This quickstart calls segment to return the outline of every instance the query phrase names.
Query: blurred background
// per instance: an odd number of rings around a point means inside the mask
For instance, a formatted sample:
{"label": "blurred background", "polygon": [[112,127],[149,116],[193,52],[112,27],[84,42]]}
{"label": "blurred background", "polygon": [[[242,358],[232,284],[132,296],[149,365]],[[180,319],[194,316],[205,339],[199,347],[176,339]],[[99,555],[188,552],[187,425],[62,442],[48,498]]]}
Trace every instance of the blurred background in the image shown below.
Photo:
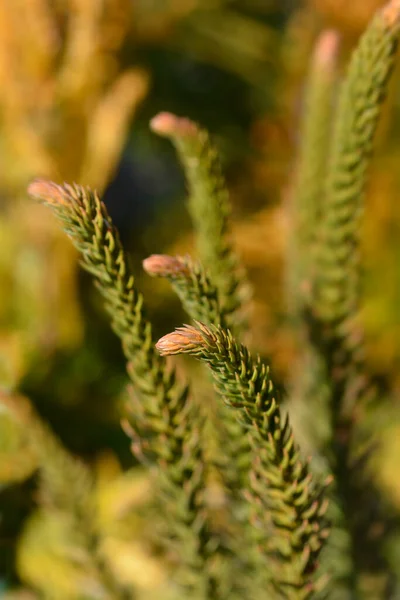
{"label": "blurred background", "polygon": [[[68,450],[84,459],[94,469],[101,521],[115,568],[146,597],[155,598],[166,574],[140,541],[141,527],[131,508],[146,501],[147,477],[133,465],[128,442],[119,425],[119,407],[127,382],[123,357],[89,277],[79,269],[76,253],[47,210],[27,199],[26,186],[36,176],[93,186],[101,193],[132,258],[139,286],[144,292],[157,337],[186,319],[168,287],[143,275],[140,261],[151,253],[182,253],[192,251],[191,228],[185,208],[185,180],[171,145],[150,132],[148,122],[158,111],[168,111],[195,119],[210,131],[221,154],[233,204],[232,233],[254,289],[251,308],[252,346],[273,363],[277,378],[283,386],[297,351],[287,314],[284,267],[289,232],[286,198],[294,170],[306,74],[316,37],[327,26],[341,31],[341,64],[345,65],[350,52],[381,0],[139,0],[0,0],[0,394],[4,400],[0,405],[0,597],[33,598],[58,586],[57,598],[76,598],[84,577],[90,577],[79,562],[72,567],[66,548],[66,522],[42,510],[35,477],[38,459],[23,433],[33,418],[31,407],[49,424]],[[369,192],[365,232],[366,301],[363,314],[368,336],[368,358],[372,372],[384,382],[391,399],[381,420],[385,433],[380,451],[379,476],[381,485],[400,507],[400,486],[393,475],[400,449],[399,421],[400,311],[400,246],[399,161],[400,87],[397,73],[380,129]],[[49,582],[49,568],[56,578]]]}

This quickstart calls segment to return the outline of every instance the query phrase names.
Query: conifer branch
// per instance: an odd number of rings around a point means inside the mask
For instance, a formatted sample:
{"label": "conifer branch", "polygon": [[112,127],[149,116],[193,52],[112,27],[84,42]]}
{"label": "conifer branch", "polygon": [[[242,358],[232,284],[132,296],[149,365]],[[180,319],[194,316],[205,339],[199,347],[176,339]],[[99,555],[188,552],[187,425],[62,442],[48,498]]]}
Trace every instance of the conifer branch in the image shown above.
{"label": "conifer branch", "polygon": [[[368,476],[366,468],[368,452],[355,466],[354,453],[357,449],[358,422],[371,398],[376,398],[376,392],[365,366],[364,334],[360,323],[361,283],[361,221],[364,210],[364,195],[374,138],[395,60],[400,32],[400,1],[393,0],[378,12],[360,41],[354,53],[341,91],[335,122],[326,187],[321,212],[321,224],[315,252],[315,275],[311,276],[312,289],[310,297],[309,330],[314,349],[323,362],[326,379],[329,384],[329,401],[331,434],[328,454],[346,524],[350,531],[353,571],[350,584],[355,592],[359,574],[376,568],[384,571],[386,567],[382,562],[381,539],[376,539],[371,546],[368,533],[374,522],[384,532],[383,523],[375,508],[381,504],[376,501],[373,484]],[[363,499],[363,513],[360,509],[359,498]]]}
{"label": "conifer branch", "polygon": [[330,165],[323,208],[323,221],[317,256],[317,280],[314,292],[314,302],[318,318],[331,325],[339,338],[343,336],[342,325],[358,311],[360,298],[360,241],[364,194],[374,137],[396,57],[400,28],[400,5],[398,0],[391,0],[376,16],[361,39],[353,55],[350,66],[341,91],[334,131]]}
{"label": "conifer branch", "polygon": [[179,382],[174,371],[167,369],[165,361],[155,352],[150,321],[144,316],[143,297],[136,289],[133,276],[130,272],[128,259],[122,247],[118,234],[103,204],[95,193],[78,185],[57,185],[50,181],[38,180],[29,185],[29,194],[50,207],[63,225],[66,232],[82,256],[82,266],[94,275],[97,286],[105,299],[106,308],[111,318],[112,327],[121,340],[126,358],[129,362],[128,371],[133,384],[134,392],[129,410],[131,414],[125,428],[132,436],[132,450],[138,459],[145,462],[150,459],[158,463],[164,513],[168,518],[170,541],[179,551],[180,559],[190,576],[192,587],[203,593],[204,598],[218,598],[218,579],[209,568],[211,548],[216,541],[211,530],[203,498],[205,486],[205,464],[201,438],[202,422],[197,411],[188,398],[188,388]]}
{"label": "conifer branch", "polygon": [[180,413],[186,409],[188,392],[187,387],[179,383],[173,370],[168,371],[164,362],[154,350],[151,325],[144,313],[144,301],[134,282],[134,278],[130,271],[129,262],[121,244],[118,233],[113,225],[104,205],[95,193],[88,189],[75,185],[60,186],[50,182],[39,180],[30,184],[29,193],[49,206],[64,226],[65,230],[82,256],[82,266],[95,277],[96,284],[105,301],[107,311],[111,318],[112,327],[122,342],[125,355],[129,363],[129,374],[133,382],[135,391],[140,397],[141,402],[135,404],[135,410],[141,411],[135,415],[135,426],[140,434],[135,442],[135,452],[139,458],[143,459],[146,453],[141,440],[145,436],[149,452],[156,458],[168,462],[174,462],[175,451],[180,442],[171,438],[167,446],[163,441],[161,449],[159,437],[162,431],[166,432]]}
{"label": "conifer branch", "polygon": [[229,317],[230,326],[243,326],[242,319],[243,302],[248,296],[248,287],[239,261],[228,235],[228,219],[230,212],[229,198],[217,151],[211,144],[208,133],[186,118],[179,118],[169,113],[161,113],[151,120],[151,127],[157,134],[170,138],[177,150],[185,171],[188,182],[190,194],[188,204],[188,208],[194,224],[200,259],[218,290],[223,314]]}
{"label": "conifer branch", "polygon": [[[218,289],[213,285],[200,263],[192,261],[189,257],[173,257],[166,255],[153,255],[144,260],[143,265],[147,273],[153,276],[165,277],[170,283],[182,302],[184,308],[190,317],[195,321],[200,321],[207,325],[226,327],[226,320],[220,306]],[[221,422],[218,432],[221,437],[221,448],[226,458],[223,470],[227,486],[231,494],[235,497],[241,496],[242,491],[248,487],[248,479],[250,463],[250,449],[246,428],[240,424],[231,410],[226,410],[224,405],[219,405],[219,414]]]}
{"label": "conifer branch", "polygon": [[295,307],[296,312],[300,309],[302,303],[299,297],[310,289],[314,268],[313,261],[319,221],[321,217],[322,202],[329,159],[329,149],[331,138],[334,89],[336,81],[336,68],[339,40],[337,32],[327,29],[318,39],[311,65],[304,102],[304,116],[300,139],[299,158],[292,202],[293,230],[290,242],[289,279],[290,277],[289,301],[301,304]]}
{"label": "conifer branch", "polygon": [[396,0],[391,0],[376,16],[361,39],[354,53],[342,89],[335,123],[330,165],[323,207],[321,231],[316,250],[316,275],[311,300],[311,319],[314,323],[313,336],[326,358],[328,376],[334,383],[332,415],[337,419],[349,419],[357,403],[369,395],[370,387],[368,379],[365,375],[363,333],[358,322],[361,296],[361,220],[364,209],[364,194],[374,137],[394,64],[400,33],[400,3]]}
{"label": "conifer branch", "polygon": [[[339,470],[348,465],[351,446],[354,442],[355,424],[367,402],[375,395],[365,364],[364,336],[359,320],[361,297],[361,220],[364,210],[364,195],[374,138],[395,60],[400,34],[400,0],[392,0],[378,12],[360,41],[354,53],[342,89],[335,123],[330,165],[324,202],[320,238],[317,245],[316,267],[317,271],[311,301],[311,336],[325,362],[327,375],[330,384],[332,432],[335,457]],[[337,473],[338,486],[342,480],[353,479],[347,475]]]}
{"label": "conifer branch", "polygon": [[300,458],[288,420],[282,417],[269,371],[259,358],[253,359],[245,346],[236,343],[231,334],[219,327],[208,327],[198,323],[196,327],[184,326],[158,340],[157,347],[161,355],[190,354],[207,363],[212,372],[217,390],[227,405],[237,411],[239,417],[248,427],[255,458],[251,473],[252,492],[250,499],[256,523],[261,523],[259,543],[269,560],[268,568],[272,571],[272,584],[287,598],[310,598],[313,590],[312,575],[316,568],[318,555],[328,535],[324,515],[327,507],[319,488],[314,482],[307,465]]}
{"label": "conifer branch", "polygon": [[322,442],[320,419],[315,417],[317,410],[318,416],[327,406],[327,385],[324,358],[309,340],[308,322],[303,318],[309,302],[315,276],[315,253],[319,235],[323,206],[323,198],[328,169],[333,117],[339,43],[339,34],[333,30],[325,30],[318,38],[311,62],[304,98],[303,118],[301,128],[299,155],[294,187],[291,197],[292,234],[289,238],[289,248],[287,268],[288,278],[287,299],[302,349],[300,363],[294,373],[291,381],[294,410],[307,411],[310,416],[306,424],[305,431],[308,440]]}

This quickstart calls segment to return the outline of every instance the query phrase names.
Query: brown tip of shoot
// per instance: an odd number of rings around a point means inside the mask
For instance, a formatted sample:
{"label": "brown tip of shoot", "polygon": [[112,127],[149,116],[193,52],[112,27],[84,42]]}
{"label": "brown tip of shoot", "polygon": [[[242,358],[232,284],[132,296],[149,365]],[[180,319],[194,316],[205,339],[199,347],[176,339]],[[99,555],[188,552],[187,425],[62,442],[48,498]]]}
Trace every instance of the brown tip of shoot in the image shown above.
{"label": "brown tip of shoot", "polygon": [[41,179],[37,179],[29,184],[27,191],[30,196],[41,201],[54,206],[59,205],[68,205],[68,195],[63,187],[49,180]]}
{"label": "brown tip of shoot", "polygon": [[340,37],[337,31],[330,29],[331,30],[326,30],[321,33],[317,41],[315,49],[315,62],[319,67],[331,70],[336,64],[339,46]]}
{"label": "brown tip of shoot", "polygon": [[159,352],[162,356],[174,355],[183,353],[192,354],[204,347],[204,337],[200,331],[194,327],[186,325],[185,327],[178,328],[173,332],[164,336],[157,342],[156,347]]}
{"label": "brown tip of shoot", "polygon": [[167,277],[187,277],[190,275],[190,271],[183,258],[178,256],[175,257],[167,255],[158,254],[154,254],[144,260],[142,264],[145,271],[152,276]]}
{"label": "brown tip of shoot", "polygon": [[162,137],[183,137],[195,135],[198,130],[196,124],[187,118],[177,117],[177,116],[167,112],[163,112],[156,115],[150,122],[150,129]]}
{"label": "brown tip of shoot", "polygon": [[382,14],[386,24],[389,28],[397,26],[400,26],[400,0],[390,0],[382,10]]}

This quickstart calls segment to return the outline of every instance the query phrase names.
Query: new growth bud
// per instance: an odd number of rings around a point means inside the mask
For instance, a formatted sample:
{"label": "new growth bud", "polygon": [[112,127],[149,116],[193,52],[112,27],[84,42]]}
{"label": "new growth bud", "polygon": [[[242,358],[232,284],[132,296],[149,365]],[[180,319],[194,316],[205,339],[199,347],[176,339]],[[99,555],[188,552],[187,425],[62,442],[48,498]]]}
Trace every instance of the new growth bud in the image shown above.
{"label": "new growth bud", "polygon": [[168,277],[190,277],[190,271],[186,263],[184,258],[178,256],[174,257],[168,255],[154,254],[144,260],[143,265],[144,270],[151,276]]}
{"label": "new growth bud", "polygon": [[400,24],[400,0],[393,0],[387,4],[383,9],[383,16],[388,27],[392,27]]}
{"label": "new growth bud", "polygon": [[324,69],[333,70],[336,66],[339,47],[339,40],[340,40],[338,32],[334,30],[327,30],[322,32],[317,42],[314,57],[315,64]]}
{"label": "new growth bud", "polygon": [[188,354],[196,353],[204,347],[205,343],[204,337],[201,331],[200,331],[194,327],[186,325],[186,326],[177,329],[173,332],[164,336],[157,342],[156,347],[159,352],[162,356],[174,355],[183,353]]}
{"label": "new growth bud", "polygon": [[162,137],[173,137],[194,136],[198,133],[198,129],[195,123],[186,118],[179,117],[167,112],[161,112],[150,121],[150,129]]}
{"label": "new growth bud", "polygon": [[35,179],[28,187],[28,191],[29,195],[38,200],[54,206],[61,205],[67,205],[69,202],[69,196],[65,186],[61,186],[51,181],[43,179]]}

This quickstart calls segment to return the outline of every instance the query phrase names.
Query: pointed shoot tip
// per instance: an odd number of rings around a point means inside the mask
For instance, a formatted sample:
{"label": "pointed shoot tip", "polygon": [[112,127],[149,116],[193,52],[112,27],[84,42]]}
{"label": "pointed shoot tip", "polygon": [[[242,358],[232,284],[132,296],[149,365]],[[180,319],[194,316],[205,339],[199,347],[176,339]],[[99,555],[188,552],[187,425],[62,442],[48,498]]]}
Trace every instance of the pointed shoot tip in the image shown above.
{"label": "pointed shoot tip", "polygon": [[67,205],[67,198],[63,187],[49,180],[38,178],[30,183],[27,189],[29,195],[38,200],[51,205]]}

